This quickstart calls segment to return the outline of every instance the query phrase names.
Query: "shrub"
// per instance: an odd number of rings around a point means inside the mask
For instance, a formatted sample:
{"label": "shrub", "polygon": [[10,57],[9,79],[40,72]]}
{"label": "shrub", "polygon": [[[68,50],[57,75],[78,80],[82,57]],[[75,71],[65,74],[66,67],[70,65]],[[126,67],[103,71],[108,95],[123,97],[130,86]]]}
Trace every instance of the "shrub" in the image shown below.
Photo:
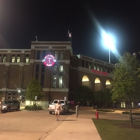
{"label": "shrub", "polygon": [[32,110],[36,110],[34,111],[39,110],[43,110],[43,108],[39,105],[34,104],[32,105],[28,106],[30,105],[25,106],[25,110],[30,110],[31,111]]}
{"label": "shrub", "polygon": [[110,112],[114,112],[116,110],[104,109],[97,109],[97,111]]}
{"label": "shrub", "polygon": [[[132,112],[132,115],[140,115],[140,113],[136,112]],[[122,112],[122,114],[130,114],[130,112]]]}

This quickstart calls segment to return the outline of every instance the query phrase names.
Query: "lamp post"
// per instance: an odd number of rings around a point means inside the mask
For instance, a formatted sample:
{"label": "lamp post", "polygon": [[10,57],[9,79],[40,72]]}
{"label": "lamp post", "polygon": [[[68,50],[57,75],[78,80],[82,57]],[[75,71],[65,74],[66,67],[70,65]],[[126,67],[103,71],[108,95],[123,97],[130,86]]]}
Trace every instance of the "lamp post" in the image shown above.
{"label": "lamp post", "polygon": [[110,54],[110,47],[109,50],[109,63],[111,63]]}
{"label": "lamp post", "polygon": [[104,43],[105,47],[107,47],[109,50],[109,63],[111,63],[111,59],[110,55],[111,51],[115,51],[115,41],[112,35],[108,34],[103,30],[102,33],[103,45]]}
{"label": "lamp post", "polygon": [[7,74],[8,73],[4,72],[3,77],[4,90],[4,100],[6,100],[7,96]]}
{"label": "lamp post", "polygon": [[22,102],[22,98],[21,91],[19,88],[18,91],[20,102]]}

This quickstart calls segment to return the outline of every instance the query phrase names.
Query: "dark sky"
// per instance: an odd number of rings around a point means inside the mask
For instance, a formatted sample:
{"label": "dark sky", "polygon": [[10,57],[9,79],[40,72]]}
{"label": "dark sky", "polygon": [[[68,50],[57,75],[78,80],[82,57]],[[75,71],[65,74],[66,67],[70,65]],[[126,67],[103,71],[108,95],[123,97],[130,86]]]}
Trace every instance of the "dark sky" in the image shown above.
{"label": "dark sky", "polygon": [[[22,48],[29,49],[31,45],[31,41],[35,41],[35,36],[37,36],[39,41],[68,41],[67,33],[69,29],[72,34],[72,43],[74,54],[81,54],[98,59],[105,61],[108,61],[108,50],[101,43],[101,37],[98,31],[94,22],[93,17],[95,17],[105,31],[110,32],[115,36],[117,41],[116,46],[117,50],[121,55],[127,51],[131,53],[140,51],[139,47],[140,41],[140,2],[135,0],[73,0],[0,0],[0,48]],[[111,54],[111,58],[112,62],[116,61],[115,55]]]}

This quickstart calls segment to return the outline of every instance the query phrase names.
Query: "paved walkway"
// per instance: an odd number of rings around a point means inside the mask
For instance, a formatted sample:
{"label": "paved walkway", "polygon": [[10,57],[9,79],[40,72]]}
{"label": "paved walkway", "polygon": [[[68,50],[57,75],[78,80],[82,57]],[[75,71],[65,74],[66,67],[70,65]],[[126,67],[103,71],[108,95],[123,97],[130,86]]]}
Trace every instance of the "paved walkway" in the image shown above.
{"label": "paved walkway", "polygon": [[82,114],[81,110],[77,119],[76,116],[76,114],[70,115],[70,116],[65,119],[67,120],[61,120],[61,115],[60,117],[60,121],[62,121],[62,122],[54,131],[47,134],[40,140],[56,140],[54,139],[61,140],[101,140],[101,138],[92,120],[94,114]]}
{"label": "paved walkway", "polygon": [[[61,120],[61,118],[60,116],[60,121],[62,121],[62,122],[54,131],[50,132],[44,136],[41,140],[56,140],[54,139],[61,140],[101,140],[101,138],[91,118],[96,118],[95,115],[95,111],[93,108],[89,107],[90,108],[86,107],[88,108],[82,108],[80,109],[78,118],[76,118],[76,114],[70,115],[70,116],[65,119],[67,120]],[[108,113],[100,112],[99,115],[99,119],[107,119],[124,120],[129,120],[129,115],[126,115],[122,114],[122,111],[124,110],[118,110],[112,113]]]}
{"label": "paved walkway", "polygon": [[54,139],[61,140],[101,140],[101,139],[97,130],[92,120],[88,118],[81,118],[83,117],[76,118],[75,115],[71,115],[73,116],[67,118],[66,120],[61,120],[60,118],[60,121],[64,121],[52,132],[49,133],[51,134],[48,134],[43,138],[40,140],[56,140]]}

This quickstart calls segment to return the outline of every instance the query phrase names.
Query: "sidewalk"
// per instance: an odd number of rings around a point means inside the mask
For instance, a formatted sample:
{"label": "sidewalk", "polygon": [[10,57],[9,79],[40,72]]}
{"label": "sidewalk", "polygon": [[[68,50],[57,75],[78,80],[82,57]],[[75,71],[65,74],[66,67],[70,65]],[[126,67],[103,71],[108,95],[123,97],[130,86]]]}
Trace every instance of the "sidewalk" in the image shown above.
{"label": "sidewalk", "polygon": [[[62,122],[56,129],[51,132],[50,132],[47,134],[41,139],[39,140],[56,140],[54,139],[63,140],[101,140],[101,138],[92,120],[92,118],[95,118],[95,113],[96,109],[94,109],[91,107],[82,107],[84,108],[80,108],[79,114],[78,118],[76,118],[76,114],[71,115],[64,120],[61,120],[61,115],[60,118],[61,123]],[[115,110],[117,111],[110,113],[112,112],[106,113],[108,112],[101,112],[99,113],[99,117],[100,119],[119,120],[129,120],[129,115],[122,114],[122,111],[127,111],[125,110],[121,109],[119,110]],[[135,116],[135,115],[132,117],[136,118],[140,118],[140,116]],[[140,110],[135,109],[132,111],[140,111]]]}
{"label": "sidewalk", "polygon": [[79,115],[77,119],[75,114],[72,115],[65,119],[67,120],[61,120],[61,115],[59,120],[63,122],[53,131],[48,134],[45,135],[47,136],[45,136],[40,140],[56,140],[54,139],[61,140],[101,140],[101,137],[100,137],[98,132],[91,118],[92,118],[92,116],[90,117],[84,117],[83,115]]}

